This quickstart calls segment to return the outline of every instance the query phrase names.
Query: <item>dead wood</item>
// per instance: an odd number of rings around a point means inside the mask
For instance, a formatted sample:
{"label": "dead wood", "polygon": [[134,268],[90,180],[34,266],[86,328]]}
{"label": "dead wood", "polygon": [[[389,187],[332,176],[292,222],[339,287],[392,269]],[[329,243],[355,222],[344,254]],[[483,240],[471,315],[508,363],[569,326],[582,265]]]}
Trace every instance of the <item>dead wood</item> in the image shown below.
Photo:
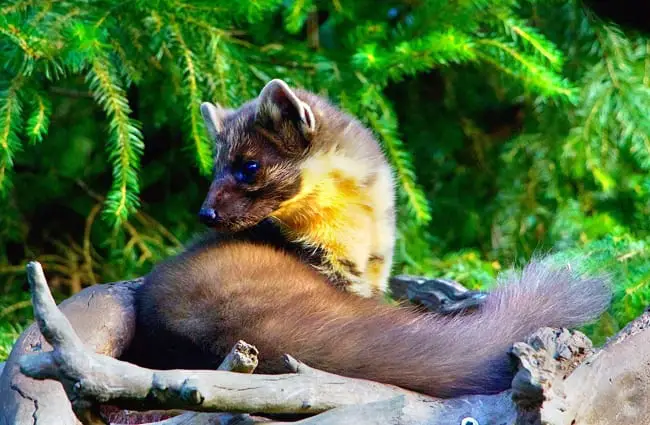
{"label": "dead wood", "polygon": [[[61,384],[56,380],[37,381],[20,373],[18,361],[25,354],[50,351],[53,347],[45,340],[36,323],[25,330],[15,344],[0,377],[0,425],[45,424],[75,425],[79,423],[75,417],[70,404]],[[135,314],[133,298],[133,292],[137,286],[141,284],[141,279],[126,281],[88,287],[60,304],[60,309],[71,323],[76,333],[90,351],[113,357],[119,357],[131,342],[135,328]]]}
{"label": "dead wood", "polygon": [[[305,424],[481,424],[546,424],[557,425],[638,424],[650,417],[650,340],[648,333],[650,313],[645,313],[601,349],[595,351],[584,334],[563,329],[542,329],[524,341],[513,345],[512,354],[519,367],[512,390],[489,396],[475,396],[441,400],[397,388],[368,381],[337,376],[311,368],[286,355],[289,373],[282,375],[247,375],[224,371],[158,371],[141,368],[115,359],[128,344],[132,335],[132,300],[120,291],[129,292],[138,282],[128,282],[115,285],[97,285],[93,296],[88,292],[56,308],[39,265],[31,262],[29,268],[35,314],[45,340],[34,329],[22,336],[0,379],[0,404],[9,407],[9,414],[2,412],[0,424],[59,423],[64,425],[76,423],[70,404],[80,413],[88,412],[83,420],[90,424],[100,402],[138,410],[161,409],[180,409],[196,411],[162,421],[155,425],[208,424],[232,425],[237,424],[280,423],[244,414],[249,413],[307,413],[315,415],[294,423]],[[90,310],[93,298],[106,296],[106,290],[113,290],[122,303],[102,301],[106,311],[130,317],[112,321],[110,329],[95,329],[95,340],[83,323],[65,318],[82,299]],[[47,409],[49,399],[66,400],[68,411]],[[17,373],[18,363],[26,375],[43,381],[34,381]],[[20,396],[6,398],[6,389]],[[41,342],[35,350],[27,341]],[[63,411],[65,416],[53,416]],[[5,404],[6,400],[17,404]]]}
{"label": "dead wood", "polygon": [[513,406],[508,395],[479,396],[443,401],[398,388],[369,381],[338,376],[313,369],[286,355],[285,360],[290,373],[282,375],[247,375],[224,371],[156,371],[142,368],[90,350],[83,343],[66,317],[56,306],[38,263],[29,263],[28,276],[32,290],[35,317],[44,337],[52,346],[54,350],[26,355],[20,359],[20,369],[26,375],[36,379],[53,379],[61,383],[82,423],[101,423],[95,405],[99,403],[115,405],[125,409],[146,410],[166,408],[206,412],[271,413],[325,414],[303,420],[302,423],[380,423],[387,424],[456,423],[459,417],[471,416],[473,409],[480,407],[490,417],[504,417],[513,413]]}
{"label": "dead wood", "polygon": [[[113,409],[113,412],[104,412],[105,422],[115,425],[138,423],[146,423],[152,425],[213,424],[225,424],[229,423],[243,425],[250,423],[260,422],[261,417],[256,420],[245,414],[208,413],[160,411],[139,412]],[[258,352],[257,348],[243,341],[238,341],[217,369],[218,370],[252,374],[258,364]],[[163,417],[172,416],[170,418],[155,422],[146,422],[153,417]]]}

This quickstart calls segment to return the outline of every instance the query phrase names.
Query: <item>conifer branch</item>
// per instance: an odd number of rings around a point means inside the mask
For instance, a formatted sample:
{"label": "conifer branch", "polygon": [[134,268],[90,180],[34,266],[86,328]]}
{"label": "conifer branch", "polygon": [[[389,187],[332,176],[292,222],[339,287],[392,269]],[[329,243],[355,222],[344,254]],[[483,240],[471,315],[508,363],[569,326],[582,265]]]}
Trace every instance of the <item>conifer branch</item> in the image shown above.
{"label": "conifer branch", "polygon": [[112,216],[117,223],[124,222],[132,211],[139,207],[139,186],[137,174],[139,163],[144,147],[142,134],[139,128],[139,123],[130,117],[131,110],[123,88],[109,61],[99,52],[91,63],[91,68],[86,78],[94,98],[103,108],[110,120],[109,129],[111,136],[109,140],[109,157],[113,164],[113,185],[107,197],[106,204],[106,213]]}
{"label": "conifer branch", "polygon": [[32,101],[33,105],[33,110],[27,121],[26,132],[32,144],[33,143],[37,143],[42,141],[48,130],[51,112],[51,104],[48,98],[42,93],[34,92]]}
{"label": "conifer branch", "polygon": [[534,56],[544,60],[551,65],[554,70],[558,71],[562,68],[564,61],[564,57],[557,47],[549,41],[535,29],[527,25],[523,20],[510,16],[498,16],[501,18],[506,31],[511,37],[525,46],[529,46],[529,50]]}
{"label": "conifer branch", "polygon": [[176,24],[172,24],[172,28],[174,36],[179,48],[183,62],[182,68],[188,95],[188,112],[189,136],[193,143],[200,172],[204,175],[209,175],[212,168],[212,146],[203,127],[203,122],[200,114],[199,107],[203,99],[199,83],[197,64],[194,53],[188,46],[184,38],[180,27]]}
{"label": "conifer branch", "polygon": [[6,15],[20,11],[23,11],[34,4],[36,0],[17,0],[11,4],[4,7],[0,10],[0,15]]}
{"label": "conifer branch", "polygon": [[312,0],[296,0],[291,2],[291,3],[285,12],[285,28],[290,33],[297,33],[304,25],[307,19],[310,10],[312,6]]}
{"label": "conifer branch", "polygon": [[9,172],[13,166],[13,155],[20,149],[21,145],[18,135],[22,127],[22,102],[19,92],[24,80],[20,77],[16,77],[9,82],[8,87],[0,91],[0,198],[6,195],[11,183]]}
{"label": "conifer branch", "polygon": [[[533,86],[540,90],[543,94],[551,96],[561,96],[567,98],[574,96],[574,91],[567,82],[553,72],[548,70],[536,63],[533,58],[527,56],[525,53],[519,52],[513,47],[502,41],[497,39],[482,39],[477,42],[477,46],[486,46],[488,49],[477,49],[477,55],[484,61],[491,64],[502,71],[516,78],[521,80],[529,86]],[[514,60],[514,62],[510,62],[501,56],[503,55]],[[517,65],[513,67],[507,66],[508,63],[513,63]]]}
{"label": "conifer branch", "polygon": [[399,81],[406,76],[415,74],[419,72],[429,70],[437,66],[446,66],[452,63],[458,64],[474,60],[476,55],[472,46],[473,42],[471,37],[459,31],[449,30],[441,33],[436,32],[423,37],[401,42],[386,48],[381,48],[375,44],[368,44],[361,47],[353,57],[353,64],[364,74],[372,73],[373,80],[383,85],[387,80]]}
{"label": "conifer branch", "polygon": [[210,40],[208,45],[207,54],[208,61],[212,64],[211,72],[206,75],[206,79],[208,83],[208,88],[210,92],[210,98],[225,106],[231,105],[228,87],[229,83],[228,62],[230,58],[229,54],[226,50],[225,42],[219,36],[210,36]]}
{"label": "conifer branch", "polygon": [[43,53],[35,46],[30,43],[29,37],[24,34],[22,30],[12,23],[7,21],[4,17],[0,16],[0,35],[2,35],[10,40],[24,52],[28,59],[38,59]]}
{"label": "conifer branch", "polygon": [[396,135],[397,124],[395,115],[387,101],[382,95],[377,87],[373,87],[368,84],[364,89],[366,96],[370,97],[367,102],[369,110],[373,104],[378,108],[377,112],[370,110],[363,114],[369,122],[371,127],[381,138],[386,149],[388,156],[394,167],[400,184],[399,188],[403,193],[406,199],[406,204],[419,225],[426,224],[431,218],[428,201],[416,182],[415,172],[412,167],[413,161],[410,154],[404,147],[403,143]]}

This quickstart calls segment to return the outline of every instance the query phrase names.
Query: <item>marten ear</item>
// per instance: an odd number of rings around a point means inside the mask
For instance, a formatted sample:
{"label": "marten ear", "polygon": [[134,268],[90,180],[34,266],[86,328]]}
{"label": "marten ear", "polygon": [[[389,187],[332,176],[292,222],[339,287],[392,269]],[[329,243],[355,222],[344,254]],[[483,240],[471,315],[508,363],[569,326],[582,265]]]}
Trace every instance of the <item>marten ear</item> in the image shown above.
{"label": "marten ear", "polygon": [[306,136],[308,136],[315,131],[316,126],[314,114],[310,106],[298,98],[285,82],[279,79],[272,79],[262,90],[259,95],[257,115],[261,118],[269,118],[275,123],[288,118],[294,121],[297,125],[299,130]]}
{"label": "marten ear", "polygon": [[218,135],[223,129],[223,121],[228,112],[229,111],[209,102],[205,102],[200,105],[200,110],[210,137],[214,142]]}

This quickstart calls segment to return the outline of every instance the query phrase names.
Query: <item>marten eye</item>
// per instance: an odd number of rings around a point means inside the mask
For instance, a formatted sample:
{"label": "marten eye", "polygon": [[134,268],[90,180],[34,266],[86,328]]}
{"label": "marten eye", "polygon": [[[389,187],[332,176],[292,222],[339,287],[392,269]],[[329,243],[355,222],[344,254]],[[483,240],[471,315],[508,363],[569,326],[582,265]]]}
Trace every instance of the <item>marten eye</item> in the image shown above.
{"label": "marten eye", "polygon": [[259,162],[253,160],[249,160],[242,163],[240,166],[233,170],[233,175],[238,182],[241,183],[249,184],[253,182],[257,173],[259,169]]}

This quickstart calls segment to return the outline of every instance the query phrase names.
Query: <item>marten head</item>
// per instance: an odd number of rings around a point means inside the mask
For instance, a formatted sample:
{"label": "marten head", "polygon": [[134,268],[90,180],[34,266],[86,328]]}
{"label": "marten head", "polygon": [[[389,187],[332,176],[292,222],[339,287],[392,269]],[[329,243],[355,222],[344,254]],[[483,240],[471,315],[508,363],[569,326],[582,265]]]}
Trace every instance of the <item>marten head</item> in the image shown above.
{"label": "marten head", "polygon": [[314,147],[314,142],[320,126],[314,110],[319,98],[306,92],[291,90],[285,82],[276,79],[269,82],[263,89],[258,97],[235,110],[224,109],[209,103],[202,103],[201,112],[210,135],[216,143],[214,178],[199,214],[202,223],[221,231],[237,231],[254,225],[270,215],[286,201],[299,194],[301,183],[300,165]]}

